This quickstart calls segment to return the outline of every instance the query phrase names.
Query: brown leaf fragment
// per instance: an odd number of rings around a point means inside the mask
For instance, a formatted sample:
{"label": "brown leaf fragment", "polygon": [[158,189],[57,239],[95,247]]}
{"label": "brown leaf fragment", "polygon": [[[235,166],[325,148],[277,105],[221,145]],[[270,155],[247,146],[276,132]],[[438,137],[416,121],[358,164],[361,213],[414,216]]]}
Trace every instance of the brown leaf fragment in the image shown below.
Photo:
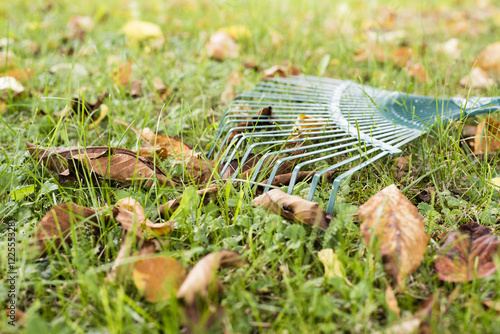
{"label": "brown leaf fragment", "polygon": [[134,98],[138,98],[138,97],[142,96],[142,83],[139,81],[137,80],[133,80],[130,86],[130,96]]}
{"label": "brown leaf fragment", "polygon": [[144,209],[134,198],[128,197],[119,200],[116,204],[116,210],[115,220],[120,223],[125,231],[132,232],[139,238],[143,238],[143,232],[144,230],[149,237],[154,236],[161,236],[169,234],[173,231],[173,222],[171,221],[155,224],[145,217]]}
{"label": "brown leaf fragment", "polygon": [[465,87],[469,87],[481,89],[486,89],[495,86],[495,81],[490,77],[488,73],[479,67],[474,67],[469,75],[464,76],[460,81],[460,85]]}
{"label": "brown leaf fragment", "polygon": [[474,141],[474,155],[492,153],[497,151],[500,147],[500,122],[495,120],[491,117],[489,117],[479,123],[476,130]]}
{"label": "brown leaf fragment", "polygon": [[214,287],[218,290],[220,290],[216,283],[216,271],[220,268],[232,268],[241,266],[244,262],[238,252],[227,250],[221,250],[209,254],[202,258],[191,270],[177,292],[177,297],[183,300],[188,306],[192,305],[196,302],[196,298],[200,297],[204,299],[209,296],[210,289]]}
{"label": "brown leaf fragment", "polygon": [[384,62],[385,60],[385,53],[384,49],[380,44],[370,43],[363,49],[359,50],[355,52],[355,56],[354,58],[356,62],[364,62],[373,59],[379,62]]}
{"label": "brown leaf fragment", "polygon": [[234,58],[238,57],[239,53],[239,46],[235,41],[227,32],[223,31],[218,31],[211,35],[209,41],[206,45],[206,49],[209,57],[217,60],[222,61],[227,58]]}
{"label": "brown leaf fragment", "polygon": [[[259,122],[259,121],[264,120],[271,119],[272,115],[272,108],[270,105],[259,110],[255,116],[246,121],[240,122],[237,126],[237,128],[242,127],[252,127],[256,126]],[[231,142],[236,135],[246,132],[248,130],[252,131],[252,129],[235,129],[230,135],[228,138],[227,143],[231,143]],[[257,131],[261,129],[253,129]],[[264,123],[267,124],[269,123]]]}
{"label": "brown leaf fragment", "polygon": [[498,246],[500,241],[497,236],[493,235],[489,229],[474,222],[470,222],[459,227],[458,231],[451,232],[445,240],[443,246],[439,249],[438,254],[435,259],[435,268],[439,279],[445,281],[457,282],[472,281],[475,277],[481,278],[493,275],[497,269],[494,262],[494,257],[497,253]]}
{"label": "brown leaf fragment", "polygon": [[269,79],[267,78],[272,78],[277,76],[280,77],[287,77],[291,75],[300,75],[301,73],[299,69],[295,66],[291,66],[291,65],[287,66],[275,65],[263,71],[264,78]]}
{"label": "brown leaf fragment", "polygon": [[58,249],[63,243],[70,244],[71,242],[70,235],[72,227],[76,229],[77,235],[88,227],[95,235],[99,230],[99,224],[95,210],[80,206],[70,202],[61,204],[53,207],[42,219],[37,226],[36,231],[34,244],[38,249],[39,256],[43,256],[52,244]]}
{"label": "brown leaf fragment", "polygon": [[461,131],[461,139],[464,140],[467,145],[473,149],[474,149],[475,143],[475,135],[477,127],[478,126],[470,125],[464,125]]}
{"label": "brown leaf fragment", "polygon": [[30,79],[34,77],[34,71],[31,69],[27,68],[23,68],[21,69],[15,69],[9,70],[1,74],[1,76],[9,77],[13,77],[15,79],[20,82],[26,82]]}
{"label": "brown leaf fragment", "polygon": [[496,42],[489,45],[478,55],[477,64],[479,67],[486,71],[490,71],[496,75],[496,76],[500,76],[500,42]]}
{"label": "brown leaf fragment", "polygon": [[14,322],[21,327],[25,327],[25,319],[23,319],[25,316],[25,312],[22,311],[16,307],[12,304],[10,304],[5,311],[6,316],[10,319],[9,323]]}
{"label": "brown leaf fragment", "polygon": [[500,301],[488,300],[482,300],[482,303],[488,308],[496,310],[498,312],[500,312]]}
{"label": "brown leaf fragment", "polygon": [[181,141],[174,137],[164,135],[156,134],[149,128],[143,128],[140,132],[141,137],[154,147],[159,156],[163,158],[173,157],[178,160],[183,160],[188,157],[193,153],[191,147],[185,144]]}
{"label": "brown leaf fragment", "polygon": [[411,48],[407,47],[400,47],[391,51],[390,56],[389,54],[389,59],[393,62],[398,66],[403,68],[410,64],[412,59],[412,52]]}
{"label": "brown leaf fragment", "polygon": [[206,183],[214,179],[213,172],[214,174],[214,162],[203,157],[198,153],[192,152],[192,154],[185,159],[186,172],[187,176],[195,181],[202,183]]}
{"label": "brown leaf fragment", "polygon": [[419,266],[423,258],[429,238],[424,229],[423,219],[418,210],[399,190],[394,184],[380,191],[358,209],[358,217],[362,221],[361,230],[366,245],[370,247],[374,241],[383,259],[385,271],[399,288],[403,288],[405,277],[415,271]]}
{"label": "brown leaf fragment", "polygon": [[[178,208],[183,197],[183,194],[174,199],[169,201],[166,203],[161,205],[159,209],[163,217],[169,216]],[[203,189],[197,191],[197,194],[203,198],[203,205],[206,205],[214,199],[218,193],[218,188],[216,185],[212,185],[207,188]]]}
{"label": "brown leaf fragment", "polygon": [[395,295],[394,291],[390,285],[388,284],[386,288],[385,295],[385,297],[386,303],[390,311],[394,313],[399,317],[401,312],[400,313],[400,308],[399,308],[397,299]]}
{"label": "brown leaf fragment", "polygon": [[324,230],[328,229],[329,224],[333,217],[327,214],[324,210],[320,208],[318,203],[305,200],[297,196],[290,195],[278,189],[274,189],[255,198],[253,206],[256,207],[261,206],[278,214],[287,219],[317,227]]}
{"label": "brown leaf fragment", "polygon": [[429,80],[429,76],[424,66],[425,65],[423,65],[419,63],[415,63],[417,64],[412,64],[407,68],[407,72],[409,76],[416,78],[419,82],[423,83],[427,83]]}
{"label": "brown leaf fragment", "polygon": [[167,178],[164,172],[150,160],[140,155],[133,151],[125,149],[101,146],[92,146],[85,148],[76,147],[62,148],[47,148],[39,146],[26,142],[27,147],[33,157],[41,161],[43,165],[61,175],[61,182],[65,182],[74,180],[85,171],[91,172],[93,178],[106,179],[110,179],[120,182],[130,184],[137,183],[142,184],[148,187],[152,186],[155,179],[162,185],[166,184],[174,186],[175,182]]}
{"label": "brown leaf fragment", "polygon": [[155,77],[153,80],[153,86],[155,90],[159,95],[162,100],[165,100],[168,95],[169,95],[170,91],[165,85],[160,77]]}
{"label": "brown leaf fragment", "polygon": [[132,273],[134,283],[138,290],[142,292],[145,296],[146,300],[153,303],[167,300],[173,297],[175,298],[178,289],[184,280],[186,275],[186,270],[183,265],[182,265],[174,259],[166,256],[143,259],[135,263]]}
{"label": "brown leaf fragment", "polygon": [[131,78],[132,66],[132,61],[128,60],[126,64],[121,66],[115,71],[112,73],[111,77],[115,84],[121,86],[127,86],[130,82]]}

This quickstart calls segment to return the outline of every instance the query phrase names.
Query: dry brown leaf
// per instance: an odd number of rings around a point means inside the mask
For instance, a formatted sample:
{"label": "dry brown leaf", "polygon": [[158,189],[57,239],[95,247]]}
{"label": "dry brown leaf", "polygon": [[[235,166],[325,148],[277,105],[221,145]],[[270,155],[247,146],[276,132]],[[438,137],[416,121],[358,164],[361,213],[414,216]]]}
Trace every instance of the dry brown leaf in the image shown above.
{"label": "dry brown leaf", "polygon": [[407,72],[409,76],[415,77],[419,82],[423,83],[427,83],[429,80],[429,76],[425,68],[422,64],[418,63],[414,64],[412,64],[407,68]]}
{"label": "dry brown leaf", "polygon": [[202,183],[206,183],[214,179],[213,172],[214,174],[214,162],[203,157],[198,153],[192,152],[192,154],[185,159],[186,175],[190,178],[194,180]]}
{"label": "dry brown leaf", "polygon": [[14,96],[24,92],[25,89],[23,85],[15,79],[16,78],[6,76],[2,76],[1,78],[0,76],[0,100],[8,98],[10,96]]}
{"label": "dry brown leaf", "polygon": [[274,212],[284,217],[284,218],[317,227],[324,230],[328,229],[329,224],[333,217],[327,214],[324,210],[319,207],[318,203],[305,200],[297,196],[290,195],[278,189],[274,189],[255,198],[253,206],[255,207],[262,206],[266,209]]}
{"label": "dry brown leaf", "polygon": [[170,91],[165,85],[160,77],[155,77],[153,80],[153,86],[155,90],[159,95],[162,100],[165,100],[168,95],[169,95]]}
{"label": "dry brown leaf", "polygon": [[482,88],[486,89],[495,86],[495,81],[491,78],[490,78],[489,74],[480,68],[476,67],[472,69],[470,74],[465,76],[460,80],[460,84],[465,87],[469,87],[482,89]]}
{"label": "dry brown leaf", "polygon": [[497,311],[498,312],[500,312],[500,301],[488,300],[482,300],[482,303],[487,307],[491,309],[493,309]]}
{"label": "dry brown leaf", "polygon": [[[242,127],[252,127],[257,125],[259,120],[262,120],[271,119],[272,115],[272,106],[268,106],[261,109],[257,112],[253,118],[249,118],[249,120],[238,123],[237,128]],[[246,129],[237,129],[232,132],[231,133],[227,140],[227,143],[231,143],[231,142],[235,136],[246,131]],[[257,130],[261,130],[259,129],[254,129]]]}
{"label": "dry brown leaf", "polygon": [[196,302],[196,298],[200,297],[204,299],[208,297],[210,288],[216,285],[216,271],[220,268],[232,268],[237,267],[243,264],[243,260],[238,252],[227,250],[221,250],[209,254],[202,258],[191,270],[177,292],[177,297],[184,300],[187,305],[192,305]]}
{"label": "dry brown leaf", "polygon": [[221,61],[227,58],[234,58],[238,57],[239,53],[239,46],[235,41],[227,32],[223,31],[218,31],[211,35],[209,41],[206,45],[206,49],[209,57],[213,58],[217,60]]}
{"label": "dry brown leaf", "polygon": [[263,71],[264,77],[265,78],[272,78],[277,76],[282,77],[286,77],[292,75],[300,75],[301,73],[299,69],[297,67],[293,66],[287,66],[275,65]]}
{"label": "dry brown leaf", "polygon": [[359,50],[355,52],[355,56],[354,58],[356,62],[362,62],[374,59],[375,60],[379,62],[384,62],[385,60],[385,53],[384,49],[381,45],[373,43],[370,43],[366,48]]}
{"label": "dry brown leaf", "polygon": [[151,188],[155,178],[161,185],[165,184],[174,185],[175,183],[166,176],[153,162],[142,156],[138,156],[136,152],[121,148],[103,147],[98,146],[83,148],[78,147],[60,148],[46,148],[26,142],[27,147],[33,157],[41,161],[43,165],[59,174],[63,183],[68,181],[75,180],[84,170],[88,170],[94,178],[98,178],[111,179],[120,182],[129,184],[137,182]]}
{"label": "dry brown leaf", "polygon": [[500,42],[496,42],[487,46],[482,52],[478,55],[477,64],[480,68],[486,71],[492,72],[496,76],[500,76]]}
{"label": "dry brown leaf", "polygon": [[[183,197],[183,195],[180,196],[161,205],[159,209],[163,217],[169,216],[178,208]],[[210,187],[203,189],[197,191],[197,194],[203,198],[203,204],[205,205],[212,201],[214,197],[218,194],[218,187],[215,185],[211,185]]]}
{"label": "dry brown leaf", "polygon": [[52,208],[42,219],[37,226],[36,231],[36,241],[34,243],[37,248],[37,252],[40,256],[44,255],[52,243],[57,250],[63,243],[70,244],[71,240],[70,235],[72,226],[80,234],[84,229],[88,228],[94,233],[99,232],[99,225],[95,210],[80,206],[73,203],[63,203]]}
{"label": "dry brown leaf", "polygon": [[161,236],[166,235],[172,232],[174,222],[170,221],[157,224],[152,223],[145,215],[144,210],[140,204],[134,198],[129,197],[118,200],[116,204],[117,212],[114,219],[121,224],[124,230],[134,233],[138,238],[143,238],[143,231],[146,231],[146,233],[149,237],[154,236]]}
{"label": "dry brown leaf", "polygon": [[394,313],[399,317],[401,312],[400,313],[400,308],[399,308],[397,299],[394,292],[393,288],[388,284],[386,288],[385,295],[385,300],[388,307],[390,311]]}
{"label": "dry brown leaf", "polygon": [[155,134],[150,128],[145,128],[139,132],[140,136],[155,148],[156,153],[163,158],[173,157],[178,160],[183,160],[193,154],[191,147],[190,147],[174,137],[163,135]]}
{"label": "dry brown leaf", "polygon": [[21,69],[13,69],[5,72],[0,75],[7,77],[12,77],[17,80],[21,82],[25,82],[34,77],[34,72],[32,69],[25,68]]}
{"label": "dry brown leaf", "polygon": [[150,302],[154,302],[165,301],[176,296],[178,289],[184,280],[186,275],[186,271],[183,265],[182,265],[174,259],[165,256],[164,256],[141,260],[135,263],[132,273],[134,283],[138,290],[144,294],[146,299]]}
{"label": "dry brown leaf", "polygon": [[410,64],[412,60],[412,49],[408,47],[400,47],[391,51],[390,55],[389,56],[389,60],[393,62],[398,66],[403,68]]}
{"label": "dry brown leaf", "polygon": [[468,124],[464,125],[461,131],[461,139],[464,140],[467,145],[473,149],[474,149],[475,143],[475,135],[477,127],[478,126],[472,125],[466,125]]}
{"label": "dry brown leaf", "polygon": [[358,216],[362,222],[361,231],[366,245],[371,246],[373,241],[378,247],[384,264],[385,270],[399,288],[403,288],[405,277],[415,271],[421,264],[429,238],[424,229],[423,219],[418,210],[399,190],[394,184],[380,191],[358,209]]}
{"label": "dry brown leaf", "polygon": [[22,319],[25,317],[25,313],[19,309],[14,306],[16,305],[10,304],[5,311],[6,317],[10,319],[9,324],[10,325],[14,326],[19,325],[17,326],[24,327],[25,325],[25,319]]}
{"label": "dry brown leaf", "polygon": [[130,85],[130,96],[134,98],[136,98],[142,96],[142,84],[141,82],[137,80],[133,80]]}
{"label": "dry brown leaf", "polygon": [[496,152],[500,147],[500,123],[491,117],[489,117],[479,123],[476,130],[474,141],[474,154],[484,154]]}
{"label": "dry brown leaf", "polygon": [[496,272],[496,267],[494,261],[494,257],[497,253],[498,246],[500,242],[497,236],[493,235],[489,229],[474,222],[461,225],[458,230],[449,234],[435,259],[435,266],[439,279],[444,281],[461,282],[473,280],[475,277],[480,278],[491,276]]}
{"label": "dry brown leaf", "polygon": [[112,73],[111,77],[115,84],[119,85],[120,86],[128,86],[131,80],[132,62],[133,61],[128,60],[126,64],[121,66],[115,71]]}

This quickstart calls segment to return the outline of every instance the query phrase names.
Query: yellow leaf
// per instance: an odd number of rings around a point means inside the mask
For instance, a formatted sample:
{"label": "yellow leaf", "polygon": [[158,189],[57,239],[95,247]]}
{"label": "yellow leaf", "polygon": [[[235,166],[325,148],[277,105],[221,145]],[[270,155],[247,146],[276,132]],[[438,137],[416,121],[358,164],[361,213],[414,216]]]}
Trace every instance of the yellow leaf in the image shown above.
{"label": "yellow leaf", "polygon": [[163,39],[163,34],[161,29],[158,25],[149,22],[136,20],[137,21],[131,21],[123,26],[122,31],[129,39],[138,41],[148,39]]}
{"label": "yellow leaf", "polygon": [[498,178],[492,178],[490,181],[494,186],[495,189],[500,190],[500,177],[496,177]]}
{"label": "yellow leaf", "polygon": [[336,277],[345,278],[345,271],[342,263],[332,249],[322,249],[318,254],[319,259],[325,267],[325,275],[326,279]]}
{"label": "yellow leaf", "polygon": [[246,26],[240,25],[234,25],[230,26],[224,27],[218,30],[221,31],[225,32],[229,35],[235,40],[237,41],[241,40],[250,39],[252,36],[252,31],[248,28]]}
{"label": "yellow leaf", "polygon": [[109,110],[108,106],[104,104],[103,103],[100,107],[101,112],[100,113],[99,117],[93,123],[88,126],[88,129],[91,130],[99,125],[99,124],[106,116]]}

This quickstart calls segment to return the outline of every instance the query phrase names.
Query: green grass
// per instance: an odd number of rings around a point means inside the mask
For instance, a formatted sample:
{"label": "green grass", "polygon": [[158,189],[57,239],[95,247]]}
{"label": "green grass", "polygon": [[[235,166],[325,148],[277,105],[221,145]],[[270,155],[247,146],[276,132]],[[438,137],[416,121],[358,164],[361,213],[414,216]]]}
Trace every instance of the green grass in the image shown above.
{"label": "green grass", "polygon": [[[243,61],[254,61],[264,69],[288,61],[304,73],[351,80],[391,90],[438,96],[498,96],[498,88],[469,91],[458,84],[480,51],[495,41],[500,32],[497,15],[480,20],[474,18],[494,10],[477,8],[473,1],[423,1],[404,6],[392,1],[381,5],[349,0],[349,10],[330,1],[87,1],[80,3],[58,0],[54,1],[4,1],[0,3],[0,36],[13,38],[8,47],[17,57],[17,67],[34,69],[35,76],[24,84],[28,93],[7,99],[7,111],[1,115],[0,132],[0,276],[3,283],[7,274],[7,223],[17,223],[17,307],[28,313],[27,333],[178,333],[182,316],[174,300],[156,304],[147,303],[130,281],[126,285],[102,283],[120,248],[122,230],[116,223],[103,227],[100,237],[88,235],[73,242],[73,246],[37,260],[31,260],[29,242],[37,224],[53,205],[69,201],[92,208],[101,208],[129,195],[141,202],[152,221],[158,219],[158,206],[180,195],[184,189],[132,187],[118,190],[121,184],[90,186],[85,182],[60,185],[56,176],[31,158],[24,147],[24,141],[37,142],[45,146],[110,145],[136,150],[140,143],[133,132],[111,121],[118,118],[138,128],[148,127],[179,138],[202,152],[214,138],[218,120],[226,107],[219,101],[230,73],[237,70],[243,77],[238,93],[251,88],[262,79],[262,75],[242,66]],[[403,318],[409,317],[438,289],[447,308],[430,324],[436,333],[499,332],[500,322],[497,311],[483,307],[481,299],[499,299],[500,271],[488,278],[457,284],[438,281],[432,260],[440,243],[438,235],[472,219],[498,232],[500,206],[498,193],[487,181],[498,174],[498,155],[475,157],[460,139],[460,124],[437,125],[431,133],[403,147],[403,156],[411,156],[411,170],[398,179],[395,158],[386,158],[356,174],[342,185],[334,219],[326,233],[289,222],[260,208],[254,208],[245,186],[225,184],[215,203],[199,207],[197,200],[186,204],[177,220],[177,228],[161,253],[173,257],[190,269],[206,253],[224,248],[240,251],[250,264],[242,268],[221,271],[219,275],[226,289],[221,302],[227,311],[223,324],[230,333],[277,332],[342,332],[367,333],[382,331],[398,321],[385,304],[386,277],[380,259],[366,248],[360,236],[356,208],[384,187],[394,182],[425,216],[426,232],[432,236],[422,265],[407,281],[407,290],[397,295]],[[390,62],[354,62],[355,51],[364,48],[366,38],[361,29],[376,19],[380,8],[393,8],[397,18],[391,30],[404,29],[407,35],[401,43],[413,47],[430,74],[430,81],[422,84]],[[210,34],[227,25],[245,25],[252,33],[252,38],[240,42],[240,58],[219,62],[209,59],[203,47]],[[110,92],[108,117],[93,131],[87,130],[88,120],[72,117],[62,120],[53,116],[75,95],[93,101],[104,91]],[[147,52],[145,46],[131,47],[119,29],[132,17],[160,24],[167,41],[160,50]],[[111,74],[115,68],[107,64],[111,56],[134,62],[132,76],[143,82],[143,98],[132,99],[114,85]],[[317,253],[323,248],[333,248],[346,269],[351,286],[339,278],[325,281]],[[63,43],[69,18],[74,14],[93,16],[97,26],[81,41],[73,40]],[[440,55],[436,45],[454,37],[460,40],[463,55],[456,60]],[[88,70],[89,76],[53,75],[48,69],[60,63],[80,64]],[[159,76],[172,92],[164,103],[156,94],[151,82]],[[169,175],[181,175],[183,165],[173,159],[159,163]],[[322,183],[315,199],[325,208],[332,185]],[[34,185],[34,191],[15,201],[12,195],[18,189]],[[283,34],[282,45],[272,45],[270,29]],[[0,308],[4,310],[8,288],[0,284]],[[0,313],[0,332],[15,332]],[[426,203],[419,194],[422,189],[432,189],[432,199]],[[294,194],[305,197],[309,186],[299,183]],[[447,305],[447,297],[459,285],[458,296]],[[452,25],[469,21],[468,28],[460,32]],[[326,54],[331,60],[323,71],[321,61]],[[39,53],[32,53],[32,45],[39,45]],[[398,46],[387,45],[387,54]],[[73,55],[62,53],[73,47]]]}

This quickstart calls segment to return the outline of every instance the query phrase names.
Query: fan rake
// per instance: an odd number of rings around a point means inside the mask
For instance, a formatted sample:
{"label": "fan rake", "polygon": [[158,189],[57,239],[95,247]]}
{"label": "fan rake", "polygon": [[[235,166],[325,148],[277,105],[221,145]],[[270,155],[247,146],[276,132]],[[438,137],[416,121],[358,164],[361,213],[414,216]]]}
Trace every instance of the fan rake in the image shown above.
{"label": "fan rake", "polygon": [[439,121],[444,122],[482,113],[488,113],[499,109],[500,98],[485,97],[464,99],[460,98],[434,98],[383,90],[347,81],[307,76],[297,76],[286,78],[275,78],[259,83],[253,91],[239,95],[223,115],[218,128],[215,144],[210,149],[207,156],[217,159],[222,167],[221,174],[232,173],[231,178],[236,179],[242,167],[251,160],[255,160],[249,179],[253,184],[268,178],[264,192],[268,191],[278,173],[286,166],[292,166],[293,170],[287,192],[292,193],[300,171],[309,168],[313,165],[322,168],[313,174],[307,199],[312,200],[322,175],[345,169],[334,180],[326,211],[332,213],[341,181],[367,166],[388,155],[402,154],[400,147],[426,133]]}

